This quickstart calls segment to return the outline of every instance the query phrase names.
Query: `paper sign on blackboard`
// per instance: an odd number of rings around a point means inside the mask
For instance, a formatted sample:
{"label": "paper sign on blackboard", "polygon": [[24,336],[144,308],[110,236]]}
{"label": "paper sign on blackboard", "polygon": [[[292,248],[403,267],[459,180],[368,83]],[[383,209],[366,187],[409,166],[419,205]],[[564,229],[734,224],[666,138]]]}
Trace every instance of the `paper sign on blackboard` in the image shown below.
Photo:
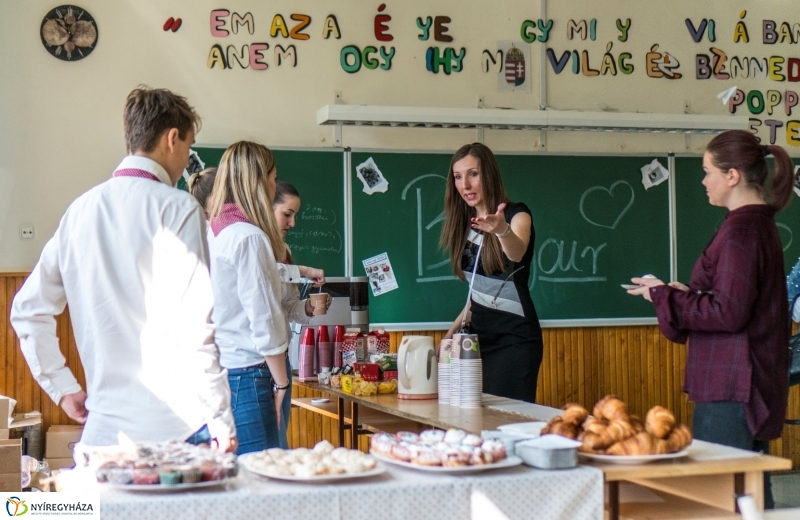
{"label": "paper sign on blackboard", "polygon": [[371,288],[374,296],[378,296],[390,291],[398,288],[398,286],[393,269],[386,253],[383,253],[367,259],[362,262],[366,273],[369,279]]}

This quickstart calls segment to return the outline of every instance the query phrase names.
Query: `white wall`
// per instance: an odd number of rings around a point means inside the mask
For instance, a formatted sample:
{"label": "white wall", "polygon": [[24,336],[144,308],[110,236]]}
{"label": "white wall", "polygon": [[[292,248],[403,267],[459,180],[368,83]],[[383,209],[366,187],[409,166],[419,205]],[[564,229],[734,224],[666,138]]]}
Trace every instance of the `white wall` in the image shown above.
{"label": "white wall", "polygon": [[[188,97],[203,118],[203,129],[197,139],[199,144],[225,144],[248,137],[275,147],[325,147],[333,145],[333,128],[315,125],[316,109],[333,101],[335,91],[342,91],[344,103],[419,106],[475,107],[482,94],[486,106],[534,109],[539,106],[540,43],[531,44],[533,83],[531,92],[498,92],[496,74],[481,72],[481,50],[496,48],[497,40],[520,40],[520,24],[526,19],[538,20],[539,4],[522,0],[428,2],[416,0],[388,1],[385,13],[393,16],[389,25],[396,51],[391,70],[365,70],[349,75],[339,65],[340,49],[347,44],[380,46],[372,29],[379,2],[340,0],[336,2],[231,0],[80,0],[77,5],[87,9],[99,24],[99,40],[95,51],[83,61],[68,63],[52,58],[42,46],[38,30],[43,17],[58,2],[39,0],[0,0],[0,9],[6,22],[0,36],[4,51],[0,63],[0,271],[28,271],[69,203],[82,192],[107,178],[125,152],[120,115],[126,94],[139,83],[170,88]],[[592,68],[598,68],[608,41],[613,42],[612,54],[629,51],[636,70],[630,75],[588,77],[572,74],[570,65],[558,76],[547,64],[547,106],[562,110],[596,110],[599,103],[619,111],[682,113],[687,102],[692,113],[727,114],[715,94],[735,85],[743,89],[795,89],[796,84],[765,79],[695,80],[695,53],[707,53],[712,45],[739,56],[799,56],[800,44],[762,44],[761,20],[799,22],[795,0],[717,2],[638,0],[550,0],[546,16],[555,22],[548,45],[560,56],[564,50],[589,50]],[[548,152],[700,152],[708,138],[667,135],[547,133]],[[453,150],[476,137],[475,130],[445,130],[344,128],[344,145],[354,147]],[[207,69],[206,62],[213,44],[241,46],[253,42],[268,42],[267,71]],[[425,50],[432,45],[467,48],[463,71],[446,76],[425,71]],[[242,28],[238,34],[216,39],[210,32],[210,12],[218,7],[255,17],[255,35]],[[680,61],[681,80],[651,79],[645,72],[645,55],[655,43]],[[486,142],[496,150],[537,151],[540,132],[486,131]],[[295,24],[288,16],[295,12],[312,16],[307,42],[268,36],[274,14],[281,13],[290,27]],[[415,18],[440,15],[450,16],[451,44],[418,40]],[[717,42],[693,42],[683,22],[689,16],[697,25],[702,18],[715,18]],[[597,19],[597,40],[567,40],[566,29],[569,19]],[[277,44],[296,44],[298,67],[276,66],[272,51]],[[343,38],[322,39],[322,24],[328,14],[336,14]],[[751,43],[733,44],[733,29],[743,8]],[[615,19],[633,19],[628,42],[619,42]],[[171,16],[184,20],[178,32],[164,32],[161,25]],[[19,226],[32,223],[37,231],[35,240],[20,240]],[[779,130],[777,144],[786,145],[784,129]],[[783,115],[781,104],[779,120],[800,119]]]}

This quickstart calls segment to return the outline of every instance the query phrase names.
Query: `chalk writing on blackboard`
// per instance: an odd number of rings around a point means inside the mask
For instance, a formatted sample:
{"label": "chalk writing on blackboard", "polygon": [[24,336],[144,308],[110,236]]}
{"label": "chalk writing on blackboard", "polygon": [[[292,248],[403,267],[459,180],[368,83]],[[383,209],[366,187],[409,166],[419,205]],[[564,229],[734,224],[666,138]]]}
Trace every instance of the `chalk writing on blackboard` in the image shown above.
{"label": "chalk writing on blackboard", "polygon": [[[416,216],[417,244],[417,283],[447,281],[458,280],[455,276],[451,275],[431,276],[425,276],[426,271],[434,270],[449,264],[449,259],[442,260],[431,264],[425,265],[423,258],[423,240],[425,232],[430,233],[432,228],[444,220],[444,210],[429,222],[427,224],[423,224],[422,212],[423,208],[422,189],[418,186],[415,191],[416,193]],[[406,200],[409,190],[414,184],[423,179],[434,177],[446,181],[446,178],[437,174],[425,174],[412,179],[404,188],[401,195],[401,200]]]}
{"label": "chalk writing on blackboard", "polygon": [[300,219],[304,221],[315,221],[328,223],[328,225],[334,225],[337,219],[334,211],[319,207],[313,206],[307,203],[306,206],[300,214]]}
{"label": "chalk writing on blackboard", "polygon": [[578,241],[573,241],[566,259],[565,254],[565,241],[553,238],[549,238],[542,243],[537,252],[534,264],[534,272],[532,288],[536,280],[559,283],[574,282],[580,283],[593,282],[607,282],[607,277],[598,274],[598,258],[601,251],[606,247],[608,243],[603,243],[595,247],[591,246],[585,246],[578,255]]}
{"label": "chalk writing on blackboard", "polygon": [[306,252],[311,254],[338,253],[342,252],[343,241],[338,229],[328,229],[335,224],[337,220],[335,211],[320,207],[307,204],[297,217],[304,222],[301,229],[295,228],[288,232],[286,239],[293,253]]}
{"label": "chalk writing on blackboard", "polygon": [[[579,209],[582,216],[586,221],[593,225],[611,229],[615,229],[623,217],[634,203],[635,196],[634,191],[630,184],[623,180],[620,180],[613,183],[610,188],[599,186],[592,187],[586,190],[580,198]],[[630,192],[629,199],[624,207],[612,223],[603,222],[599,217],[592,218],[587,215],[584,205],[585,201],[590,194],[594,195],[597,192],[606,192],[610,197],[615,198],[614,192],[616,187],[624,185]],[[620,195],[623,199],[627,198],[626,190],[622,189]]]}

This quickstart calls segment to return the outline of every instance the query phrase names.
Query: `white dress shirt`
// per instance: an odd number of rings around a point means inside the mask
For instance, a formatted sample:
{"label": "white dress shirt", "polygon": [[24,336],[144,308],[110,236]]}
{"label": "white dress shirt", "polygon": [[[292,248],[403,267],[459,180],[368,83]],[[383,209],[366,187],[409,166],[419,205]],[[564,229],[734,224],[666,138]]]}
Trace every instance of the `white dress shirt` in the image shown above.
{"label": "white dress shirt", "polygon": [[214,328],[208,320],[213,305],[203,211],[192,196],[173,187],[165,169],[146,157],[127,156],[117,169],[140,169],[154,174],[161,182],[143,178],[115,177],[84,193],[70,205],[53,237],[47,243],[38,262],[14,300],[10,320],[20,339],[22,351],[36,380],[57,404],[64,395],[80,391],[80,386],[65,363],[56,335],[54,315],[60,314],[68,303],[78,350],[86,374],[88,415],[81,442],[96,446],[118,444],[120,433],[135,441],[184,440],[206,423],[212,436],[235,436],[226,371],[219,366],[219,353],[214,343]]}
{"label": "white dress shirt", "polygon": [[256,226],[249,223],[237,222],[222,229],[217,236],[208,234],[215,304],[213,312],[213,322],[217,325],[216,340],[220,350],[220,363],[227,368],[243,368],[264,362],[266,357],[280,354],[287,351],[290,337],[286,318],[282,306],[282,283],[300,279],[299,267],[293,265],[276,263],[268,236]]}

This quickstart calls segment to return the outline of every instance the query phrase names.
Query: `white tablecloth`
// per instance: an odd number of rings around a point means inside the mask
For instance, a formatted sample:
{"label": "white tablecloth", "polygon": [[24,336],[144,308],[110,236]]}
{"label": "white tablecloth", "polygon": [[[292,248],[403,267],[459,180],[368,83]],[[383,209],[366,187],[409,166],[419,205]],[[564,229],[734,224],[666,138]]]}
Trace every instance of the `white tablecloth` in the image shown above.
{"label": "white tablecloth", "polygon": [[484,473],[457,476],[428,473],[387,465],[387,473],[365,480],[356,480],[334,484],[304,484],[271,480],[251,475],[244,471],[225,488],[192,492],[160,493],[139,493],[101,490],[101,512],[103,520],[220,519],[228,519],[325,520],[329,519],[366,520],[386,519],[409,520],[484,519],[526,519],[603,520],[603,476],[601,471],[588,467],[554,471],[537,470],[524,466],[489,471]]}

